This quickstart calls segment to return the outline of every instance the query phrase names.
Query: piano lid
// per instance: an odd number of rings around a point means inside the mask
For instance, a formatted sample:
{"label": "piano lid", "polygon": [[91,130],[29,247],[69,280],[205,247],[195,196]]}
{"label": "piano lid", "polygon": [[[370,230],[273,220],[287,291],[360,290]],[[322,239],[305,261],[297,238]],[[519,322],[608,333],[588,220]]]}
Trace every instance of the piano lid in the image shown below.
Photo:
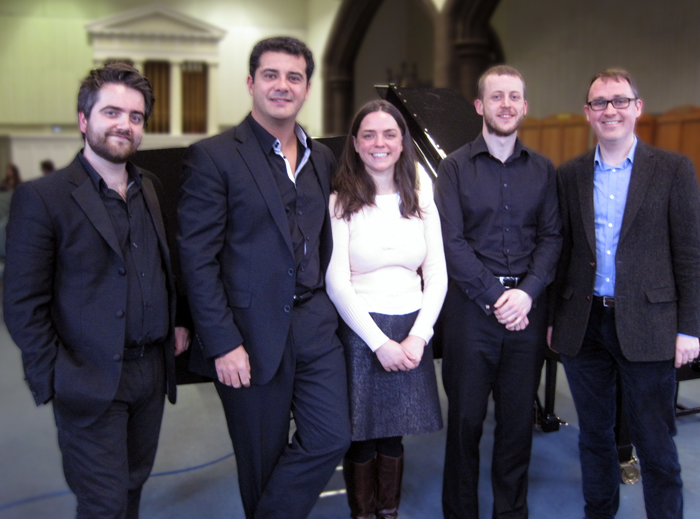
{"label": "piano lid", "polygon": [[439,162],[448,154],[476,138],[482,130],[482,118],[477,114],[473,104],[464,99],[458,91],[441,88],[405,88],[392,84],[387,85],[374,85],[380,96],[398,108],[406,120],[412,137],[418,149],[419,160],[432,177],[436,179]]}

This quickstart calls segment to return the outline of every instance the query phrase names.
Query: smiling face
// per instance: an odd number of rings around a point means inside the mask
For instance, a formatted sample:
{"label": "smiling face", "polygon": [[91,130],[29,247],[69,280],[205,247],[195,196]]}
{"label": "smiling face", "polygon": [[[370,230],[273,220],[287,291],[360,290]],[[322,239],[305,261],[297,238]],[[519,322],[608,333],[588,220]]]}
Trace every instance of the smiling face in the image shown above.
{"label": "smiling face", "polygon": [[[588,105],[584,105],[584,111],[589,122],[601,145],[630,145],[633,139],[634,129],[637,118],[641,115],[642,101],[638,99],[631,102],[627,108],[621,109],[614,108],[610,102],[603,111],[592,111]],[[587,98],[588,102],[595,100],[611,100],[617,97],[635,98],[634,90],[626,80],[618,81],[612,78],[598,78],[590,86]]]}
{"label": "smiling face", "polygon": [[506,75],[488,75],[485,80],[484,84],[483,99],[475,100],[475,107],[478,114],[483,116],[483,130],[498,137],[506,137],[516,132],[527,112],[527,103],[524,98],[524,89],[522,80],[516,76]]}
{"label": "smiling face", "polygon": [[85,135],[85,152],[88,157],[92,153],[110,162],[117,164],[125,163],[137,150],[141,142],[143,132],[145,104],[143,95],[136,90],[117,83],[106,83],[100,90],[96,101],[88,118],[82,111],[78,115],[80,131]]}
{"label": "smiling face", "polygon": [[370,175],[393,174],[395,164],[399,159],[403,150],[401,130],[393,116],[383,111],[376,111],[368,114],[363,118],[356,135],[353,140],[355,150],[364,164],[366,170]]}
{"label": "smiling face", "polygon": [[281,123],[294,121],[308,96],[310,86],[306,76],[306,59],[301,55],[297,56],[281,52],[264,52],[260,57],[259,66],[255,72],[255,78],[249,76],[247,82],[250,94],[253,98],[253,106],[252,113],[255,120],[263,126],[276,126]]}

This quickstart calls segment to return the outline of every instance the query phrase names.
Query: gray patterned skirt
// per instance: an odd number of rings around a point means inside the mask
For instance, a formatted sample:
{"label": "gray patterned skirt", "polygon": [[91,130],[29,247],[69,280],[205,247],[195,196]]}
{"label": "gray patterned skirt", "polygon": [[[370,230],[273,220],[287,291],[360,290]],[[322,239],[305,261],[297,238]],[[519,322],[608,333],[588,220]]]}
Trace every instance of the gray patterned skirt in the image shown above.
{"label": "gray patterned skirt", "polygon": [[[407,371],[387,372],[367,344],[341,320],[338,335],[344,347],[348,375],[352,436],[353,441],[433,432],[443,427],[431,344],[426,345],[421,362],[417,368]],[[417,316],[418,311],[404,315],[389,315],[369,313],[373,320],[390,339],[400,343],[408,334]]]}

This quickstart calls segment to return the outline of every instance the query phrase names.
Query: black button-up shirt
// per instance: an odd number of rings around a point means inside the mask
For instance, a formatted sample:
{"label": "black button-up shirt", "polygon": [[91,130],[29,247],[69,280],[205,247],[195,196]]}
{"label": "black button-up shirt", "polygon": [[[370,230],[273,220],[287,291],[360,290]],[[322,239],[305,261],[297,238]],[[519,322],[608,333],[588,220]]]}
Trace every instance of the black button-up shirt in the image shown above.
{"label": "black button-up shirt", "polygon": [[305,135],[299,126],[296,127],[297,136],[303,135],[305,143],[297,139],[297,162],[294,166],[295,170],[301,165],[301,170],[296,173],[296,183],[289,178],[284,159],[276,151],[279,147],[279,141],[260,125],[252,116],[248,115],[247,120],[254,132],[266,156],[285,208],[294,252],[296,280],[296,295],[322,288],[323,282],[320,261],[320,236],[327,209],[324,196],[310,157],[303,163],[307,146],[310,152],[313,141]]}
{"label": "black button-up shirt", "polygon": [[115,191],[109,188],[102,178],[84,157],[81,153],[80,160],[87,171],[104,204],[116,235],[124,262],[124,268],[119,271],[120,275],[126,276],[127,286],[127,296],[126,309],[119,311],[126,320],[125,346],[144,344],[164,339],[167,335],[169,324],[169,309],[166,277],[156,231],[142,192],[141,174],[131,163],[127,163],[127,171],[129,176],[126,201]]}
{"label": "black button-up shirt", "polygon": [[548,159],[527,149],[517,140],[512,155],[503,163],[490,154],[482,134],[476,139],[457,150],[441,162],[435,189],[435,198],[440,214],[447,266],[450,278],[489,315],[493,310],[493,305],[505,289],[493,276],[524,276],[518,288],[536,299],[553,279],[561,247],[560,223],[555,173],[553,166]]}

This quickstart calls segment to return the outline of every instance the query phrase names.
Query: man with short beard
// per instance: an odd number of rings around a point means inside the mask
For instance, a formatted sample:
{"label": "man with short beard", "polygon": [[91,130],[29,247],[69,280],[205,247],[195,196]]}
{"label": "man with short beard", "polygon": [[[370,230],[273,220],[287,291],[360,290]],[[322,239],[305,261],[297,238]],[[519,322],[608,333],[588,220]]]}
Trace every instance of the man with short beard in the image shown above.
{"label": "man with short beard", "polygon": [[435,191],[436,202],[440,212],[444,246],[450,283],[442,314],[443,356],[443,381],[449,401],[447,441],[443,491],[443,513],[447,519],[478,519],[479,446],[489,396],[493,391],[496,423],[492,469],[493,518],[527,519],[527,476],[532,438],[533,402],[545,351],[546,317],[545,287],[552,281],[561,246],[560,225],[554,167],[549,160],[524,147],[517,138],[517,130],[527,111],[524,82],[520,73],[512,67],[501,65],[489,70],[480,78],[475,108],[483,118],[483,132],[474,140],[448,156],[440,165]]}
{"label": "man with short beard", "polygon": [[77,498],[77,518],[137,518],[142,487],[150,473],[156,453],[166,390],[171,402],[175,401],[174,356],[188,348],[188,330],[175,326],[175,295],[163,220],[156,190],[161,188],[156,178],[127,162],[138,147],[154,101],[151,83],[129,64],[114,63],[92,72],[81,84],[78,100],[78,120],[85,147],[67,168],[18,187],[13,196],[7,233],[4,306],[5,321],[12,338],[21,349],[26,379],[38,406],[52,401],[66,481]]}

